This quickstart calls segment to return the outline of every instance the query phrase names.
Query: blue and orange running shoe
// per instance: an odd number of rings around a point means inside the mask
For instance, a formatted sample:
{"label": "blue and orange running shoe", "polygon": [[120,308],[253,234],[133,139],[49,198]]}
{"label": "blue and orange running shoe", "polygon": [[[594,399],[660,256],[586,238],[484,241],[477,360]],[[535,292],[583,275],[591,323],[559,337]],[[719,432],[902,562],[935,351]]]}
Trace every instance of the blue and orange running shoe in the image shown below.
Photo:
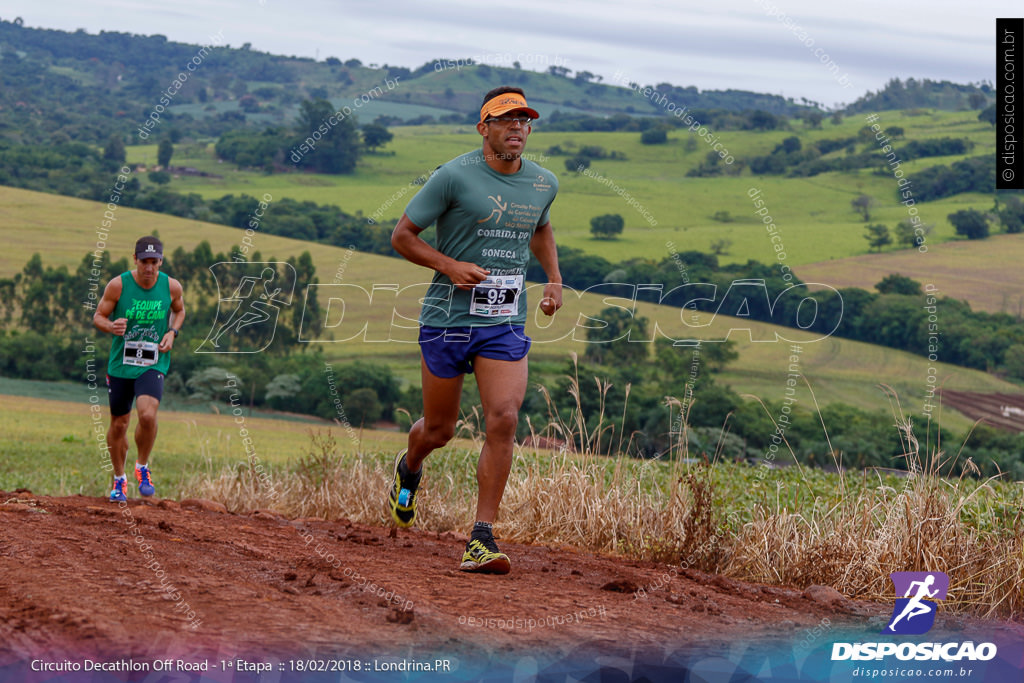
{"label": "blue and orange running shoe", "polygon": [[127,483],[126,479],[115,479],[113,491],[112,489],[109,500],[111,502],[127,502]]}
{"label": "blue and orange running shoe", "polygon": [[135,470],[135,475],[138,482],[138,488],[140,495],[147,497],[155,495],[155,488],[152,482],[151,473],[148,467],[136,465]]}

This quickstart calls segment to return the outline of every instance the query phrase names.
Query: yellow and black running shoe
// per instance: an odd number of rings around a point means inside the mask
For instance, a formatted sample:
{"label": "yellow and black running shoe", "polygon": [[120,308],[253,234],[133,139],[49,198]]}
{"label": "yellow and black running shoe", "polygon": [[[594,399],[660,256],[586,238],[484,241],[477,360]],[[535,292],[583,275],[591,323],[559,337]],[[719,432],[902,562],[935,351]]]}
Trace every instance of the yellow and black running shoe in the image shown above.
{"label": "yellow and black running shoe", "polygon": [[[406,528],[412,526],[416,518],[415,495],[423,472],[408,473],[403,462],[406,450],[402,450],[395,459],[394,480],[388,498],[388,507],[392,518],[399,527]],[[407,471],[406,476],[402,476],[401,471]]]}
{"label": "yellow and black running shoe", "polygon": [[507,555],[500,552],[493,538],[482,539],[472,538],[467,544],[460,568],[463,571],[481,573],[506,574],[510,572],[510,561]]}

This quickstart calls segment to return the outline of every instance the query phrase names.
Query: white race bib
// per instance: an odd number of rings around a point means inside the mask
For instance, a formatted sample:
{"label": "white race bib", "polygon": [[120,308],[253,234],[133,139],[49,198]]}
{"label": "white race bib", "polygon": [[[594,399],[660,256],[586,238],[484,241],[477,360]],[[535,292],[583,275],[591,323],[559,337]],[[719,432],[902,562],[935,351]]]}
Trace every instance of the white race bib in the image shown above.
{"label": "white race bib", "polygon": [[126,341],[124,345],[123,361],[123,365],[139,366],[143,367],[155,365],[159,358],[158,344],[153,342],[137,341]]}
{"label": "white race bib", "polygon": [[524,276],[520,275],[490,276],[474,287],[471,298],[470,311],[471,315],[486,317],[500,317],[517,316],[519,297],[523,290]]}

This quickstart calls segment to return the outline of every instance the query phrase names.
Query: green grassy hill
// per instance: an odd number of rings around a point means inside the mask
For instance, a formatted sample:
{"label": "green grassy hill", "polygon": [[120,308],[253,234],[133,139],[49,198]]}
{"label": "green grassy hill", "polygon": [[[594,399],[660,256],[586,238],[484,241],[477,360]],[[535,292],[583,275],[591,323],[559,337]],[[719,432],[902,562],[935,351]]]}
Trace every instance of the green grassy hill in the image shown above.
{"label": "green grassy hill", "polygon": [[[777,401],[784,393],[790,344],[750,340],[775,339],[775,332],[803,344],[800,369],[810,383],[821,406],[838,401],[871,410],[888,410],[888,404],[878,384],[881,380],[901,393],[907,413],[920,415],[928,363],[923,357],[839,338],[810,343],[814,336],[791,329],[701,314],[693,337],[722,340],[735,328],[730,338],[738,341],[739,358],[720,378],[738,391]],[[95,248],[95,227],[104,209],[98,203],[0,187],[0,202],[13,240],[0,255],[0,276],[8,277],[19,271],[34,251],[42,253],[45,264],[75,268],[85,253]],[[427,272],[401,260],[359,253],[346,260],[344,249],[257,233],[254,242],[265,258],[285,259],[308,250],[312,255],[321,284],[353,284],[369,289],[376,283],[410,285],[428,281]],[[215,251],[228,251],[240,241],[240,230],[131,209],[120,209],[107,246],[115,257],[128,256],[137,237],[157,229],[169,250],[181,246],[189,250],[206,239]],[[583,355],[585,343],[571,340],[549,341],[572,329],[579,314],[594,315],[607,305],[597,296],[588,294],[579,299],[570,298],[554,324],[559,333],[539,329],[532,320],[527,330],[536,340],[531,358],[533,374],[562,374],[571,351]],[[355,341],[322,345],[329,360],[338,361],[360,357],[386,362],[403,379],[418,385],[419,362],[416,344]],[[939,378],[947,388],[973,391],[1017,393],[1017,387],[980,372],[939,364]],[[636,311],[678,338],[685,334],[679,309],[640,303]],[[393,309],[384,306],[357,313],[369,321],[370,339],[387,337]],[[943,424],[960,430],[970,425],[967,419],[952,412],[943,416]],[[804,386],[800,388],[800,404],[809,408],[814,402]],[[328,312],[328,322],[338,322],[341,309],[336,302]],[[404,313],[416,316],[415,300],[403,302]],[[201,328],[213,323],[192,318],[187,323]],[[328,289],[321,289],[321,303],[329,307]],[[685,378],[679,378],[679,395],[683,394]],[[342,263],[345,267],[340,279],[337,272]]]}
{"label": "green grassy hill", "polygon": [[[683,129],[670,133],[667,145],[642,145],[638,133],[561,132],[545,131],[541,120],[530,137],[527,153],[559,175],[561,189],[552,214],[560,243],[614,260],[641,257],[659,260],[669,255],[665,243],[672,240],[678,250],[710,251],[713,241],[732,240],[722,262],[774,261],[772,246],[747,192],[757,188],[783,238],[788,265],[794,266],[868,253],[863,220],[851,210],[850,201],[863,192],[878,200],[871,221],[893,226],[908,215],[897,199],[895,179],[865,170],[846,173],[833,172],[807,178],[755,177],[748,171],[737,177],[689,178],[684,175],[703,161],[709,149],[702,139]],[[378,217],[397,218],[415,189],[408,184],[445,161],[479,145],[479,136],[470,125],[394,127],[395,138],[381,154],[364,156],[355,174],[344,177],[292,173],[274,174],[242,170],[216,160],[210,146],[190,145],[174,155],[173,163],[216,173],[222,178],[183,177],[173,180],[169,188],[179,192],[193,192],[210,199],[229,194],[270,194],[340,206],[346,212],[373,216],[395,193],[406,192]],[[904,127],[907,141],[949,136],[967,138],[976,144],[973,155],[994,153],[991,126],[979,122],[973,112],[933,112],[923,115],[889,112],[881,119],[884,124]],[[854,136],[865,123],[862,117],[849,117],[837,126],[826,122],[822,130],[768,131],[724,131],[720,140],[736,158],[767,154],[785,138],[796,134],[804,142]],[[929,244],[953,239],[955,233],[945,216],[962,208],[991,208],[991,198],[967,193],[921,206],[922,219],[935,225]],[[548,155],[549,147],[576,150],[591,144],[626,155],[627,161],[599,160],[592,163],[590,176],[565,170],[566,156]],[[594,240],[590,233],[590,218],[607,213],[618,213],[626,220],[623,236],[615,241]],[[128,147],[128,163],[154,162],[155,146]],[[950,163],[958,158],[936,157],[903,163],[908,176],[937,163]],[[628,206],[616,189],[629,193],[658,223],[653,228],[638,209]],[[727,210],[733,222],[718,222],[711,217]],[[687,150],[687,139],[697,140],[696,149]]]}

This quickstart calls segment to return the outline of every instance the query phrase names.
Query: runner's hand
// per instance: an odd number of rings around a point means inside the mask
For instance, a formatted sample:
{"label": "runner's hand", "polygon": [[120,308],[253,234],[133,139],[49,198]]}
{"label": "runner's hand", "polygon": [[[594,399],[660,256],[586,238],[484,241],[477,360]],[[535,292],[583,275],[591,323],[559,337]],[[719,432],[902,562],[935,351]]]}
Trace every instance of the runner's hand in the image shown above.
{"label": "runner's hand", "polygon": [[175,336],[174,332],[169,330],[164,336],[158,346],[158,350],[162,353],[170,351],[173,346]]}
{"label": "runner's hand", "polygon": [[544,288],[543,293],[543,297],[540,303],[541,311],[546,315],[550,316],[563,306],[562,293],[562,285],[559,283],[547,283]]}
{"label": "runner's hand", "polygon": [[112,327],[111,332],[118,336],[122,336],[125,334],[127,327],[127,322],[128,322],[126,318],[119,318],[119,319],[112,321]]}
{"label": "runner's hand", "polygon": [[457,288],[465,290],[472,290],[476,285],[485,280],[490,271],[472,263],[467,262],[455,261],[443,274],[449,277]]}

